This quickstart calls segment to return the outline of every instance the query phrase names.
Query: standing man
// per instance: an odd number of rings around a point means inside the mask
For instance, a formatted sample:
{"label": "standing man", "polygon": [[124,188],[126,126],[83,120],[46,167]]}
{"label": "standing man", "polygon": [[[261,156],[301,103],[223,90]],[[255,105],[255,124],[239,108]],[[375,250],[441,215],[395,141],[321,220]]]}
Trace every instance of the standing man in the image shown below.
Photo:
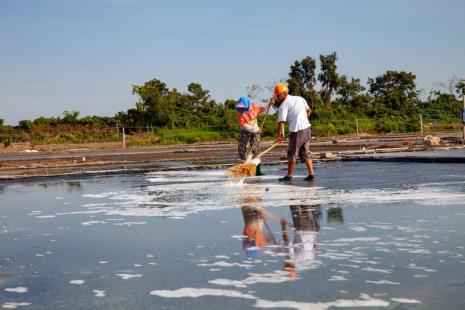
{"label": "standing man", "polygon": [[280,83],[275,86],[273,99],[271,97],[269,104],[272,105],[279,104],[278,117],[277,142],[281,143],[284,138],[284,124],[287,120],[289,124],[290,137],[287,156],[288,160],[288,171],[287,175],[279,179],[280,182],[290,182],[293,178],[297,156],[306,164],[309,175],[303,180],[308,181],[314,181],[314,172],[312,160],[311,160],[309,147],[311,139],[311,126],[308,119],[312,111],[309,107],[305,99],[299,96],[290,96],[288,88],[285,84]]}

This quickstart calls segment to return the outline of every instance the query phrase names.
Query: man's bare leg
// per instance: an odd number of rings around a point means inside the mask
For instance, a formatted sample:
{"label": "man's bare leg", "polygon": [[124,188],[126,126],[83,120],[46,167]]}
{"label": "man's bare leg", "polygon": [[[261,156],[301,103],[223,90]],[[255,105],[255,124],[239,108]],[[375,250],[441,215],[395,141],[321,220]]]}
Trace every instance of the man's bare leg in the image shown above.
{"label": "man's bare leg", "polygon": [[310,175],[314,175],[314,171],[313,164],[311,159],[306,159],[305,162],[306,165],[309,173]]}
{"label": "man's bare leg", "polygon": [[288,161],[288,173],[287,175],[291,177],[293,176],[295,168],[296,161],[294,160],[290,161]]}

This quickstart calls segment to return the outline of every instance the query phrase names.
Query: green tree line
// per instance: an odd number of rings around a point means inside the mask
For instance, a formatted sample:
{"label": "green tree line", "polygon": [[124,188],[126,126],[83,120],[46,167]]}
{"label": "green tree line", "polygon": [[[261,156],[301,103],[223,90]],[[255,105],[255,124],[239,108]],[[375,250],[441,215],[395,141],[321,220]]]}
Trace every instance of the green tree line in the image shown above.
{"label": "green tree line", "polygon": [[[291,94],[304,97],[313,109],[312,122],[314,131],[321,135],[343,134],[356,132],[354,119],[361,119],[360,130],[375,133],[420,131],[418,116],[422,115],[426,121],[431,120],[445,124],[461,123],[462,102],[456,98],[465,95],[465,79],[453,78],[447,87],[437,90],[431,90],[426,99],[421,101],[421,93],[416,84],[416,75],[411,72],[390,70],[374,78],[369,78],[364,86],[360,79],[338,73],[338,56],[336,52],[327,55],[319,55],[319,69],[315,58],[308,56],[290,65],[288,77],[284,81],[288,84]],[[235,99],[218,102],[211,98],[210,92],[198,83],[190,83],[187,87],[187,92],[180,92],[175,88],[169,89],[165,83],[158,79],[153,79],[141,85],[132,85],[132,93],[138,98],[134,108],[119,112],[114,117],[88,116],[79,118],[79,111],[65,111],[62,117],[42,117],[32,120],[21,120],[17,126],[5,126],[0,117],[0,139],[13,129],[20,129],[31,132],[36,127],[57,127],[65,125],[72,126],[77,130],[84,125],[100,128],[123,126],[130,131],[137,131],[143,128],[147,129],[158,135],[170,130],[181,134],[180,130],[195,130],[216,132],[215,138],[233,138],[239,130],[235,116]],[[275,121],[276,115],[272,115],[268,121],[264,131],[264,135],[274,136]],[[257,88],[255,84],[247,89],[252,96]]]}

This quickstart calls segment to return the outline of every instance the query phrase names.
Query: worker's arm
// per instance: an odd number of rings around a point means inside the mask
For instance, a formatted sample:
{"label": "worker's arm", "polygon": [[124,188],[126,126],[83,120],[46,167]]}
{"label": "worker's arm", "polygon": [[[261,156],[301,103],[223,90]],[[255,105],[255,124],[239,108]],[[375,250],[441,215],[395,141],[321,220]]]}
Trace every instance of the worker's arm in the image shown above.
{"label": "worker's arm", "polygon": [[280,122],[278,123],[277,134],[277,142],[280,143],[283,141],[284,137],[284,122]]}
{"label": "worker's arm", "polygon": [[307,111],[306,109],[307,114],[307,118],[310,117],[311,113],[312,113],[312,109],[308,107]]}

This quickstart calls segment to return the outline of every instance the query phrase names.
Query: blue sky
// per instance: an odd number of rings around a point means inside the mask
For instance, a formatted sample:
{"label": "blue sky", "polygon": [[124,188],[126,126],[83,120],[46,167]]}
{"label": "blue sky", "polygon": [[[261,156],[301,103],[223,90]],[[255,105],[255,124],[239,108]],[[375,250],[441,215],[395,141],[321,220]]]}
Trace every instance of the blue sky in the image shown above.
{"label": "blue sky", "polygon": [[33,119],[39,116],[59,116],[66,110],[79,110],[82,115],[109,115],[134,107],[137,97],[131,94],[131,85],[157,78],[167,83],[168,87],[185,91],[189,82],[197,82],[210,91],[212,98],[222,101],[244,95],[247,86],[253,83],[265,84],[286,77],[293,62],[308,55],[318,59],[319,54],[338,53],[338,69],[340,73],[360,78],[365,84],[368,77],[375,77],[389,70],[406,70],[417,74],[417,87],[425,89],[425,94],[439,82],[445,82],[454,76],[465,77],[465,0],[247,0],[224,1],[202,0],[167,1],[131,0],[0,0],[0,116],[8,124],[16,125],[20,119]]}

